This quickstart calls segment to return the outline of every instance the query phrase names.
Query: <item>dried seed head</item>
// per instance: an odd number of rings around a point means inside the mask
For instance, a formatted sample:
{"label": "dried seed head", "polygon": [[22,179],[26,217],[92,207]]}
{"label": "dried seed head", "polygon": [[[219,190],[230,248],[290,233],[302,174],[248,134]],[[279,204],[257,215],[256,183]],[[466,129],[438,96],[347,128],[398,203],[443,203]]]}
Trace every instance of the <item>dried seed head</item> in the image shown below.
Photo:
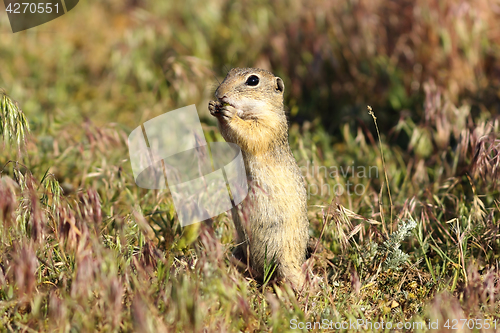
{"label": "dried seed head", "polygon": [[95,232],[98,234],[102,220],[102,215],[100,199],[98,193],[94,189],[90,189],[83,193],[79,193],[78,197],[80,202],[79,209],[80,214],[82,219],[93,224]]}
{"label": "dried seed head", "polygon": [[12,269],[13,275],[13,281],[17,287],[20,295],[26,294],[29,298],[33,293],[36,287],[36,273],[38,266],[38,261],[32,244],[22,244],[21,246],[14,249]]}
{"label": "dried seed head", "polygon": [[18,205],[15,194],[16,183],[9,177],[5,176],[0,179],[0,221],[5,226],[9,227],[15,218],[14,212]]}
{"label": "dried seed head", "polygon": [[59,239],[61,243],[66,242],[66,246],[72,249],[76,247],[80,240],[82,236],[87,234],[87,228],[85,224],[81,223],[81,220],[76,220],[73,210],[67,206],[60,206],[57,210],[58,227]]}

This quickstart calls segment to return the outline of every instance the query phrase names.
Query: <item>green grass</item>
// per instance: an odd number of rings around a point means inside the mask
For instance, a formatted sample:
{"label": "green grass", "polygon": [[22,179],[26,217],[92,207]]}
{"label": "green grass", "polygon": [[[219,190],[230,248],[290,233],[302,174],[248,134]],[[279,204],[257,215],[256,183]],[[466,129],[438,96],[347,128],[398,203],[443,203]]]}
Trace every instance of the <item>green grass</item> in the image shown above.
{"label": "green grass", "polygon": [[[320,12],[304,1],[242,3],[228,0],[196,3],[142,1],[123,3],[111,0],[93,4],[82,2],[62,18],[24,33],[10,34],[6,19],[0,16],[0,81],[0,103],[0,331],[289,331],[292,323],[332,321],[409,322],[438,322],[441,330],[448,319],[487,319],[500,321],[500,126],[497,103],[500,42],[487,1],[461,13],[451,0],[441,7],[425,3],[395,5],[388,1],[333,3],[319,1]],[[286,105],[290,112],[290,144],[307,183],[310,235],[319,243],[307,266],[318,285],[309,285],[297,296],[288,285],[267,279],[262,286],[229,263],[235,243],[235,229],[227,213],[207,222],[180,228],[169,190],[143,190],[134,183],[126,142],[130,130],[152,117],[189,104],[197,104],[208,141],[222,141],[214,120],[208,115],[207,102],[226,66],[266,66],[285,79]],[[372,105],[380,130],[376,129],[365,105]],[[413,332],[426,331],[415,326]]]}

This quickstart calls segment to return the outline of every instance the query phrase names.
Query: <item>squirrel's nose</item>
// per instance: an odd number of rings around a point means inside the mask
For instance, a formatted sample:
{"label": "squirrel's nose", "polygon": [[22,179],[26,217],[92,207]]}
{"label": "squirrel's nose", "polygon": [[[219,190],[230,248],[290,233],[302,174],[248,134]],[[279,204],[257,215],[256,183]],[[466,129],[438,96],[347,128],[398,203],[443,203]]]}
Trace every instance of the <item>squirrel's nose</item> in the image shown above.
{"label": "squirrel's nose", "polygon": [[224,96],[218,97],[219,101],[223,102],[227,102],[228,97],[226,95],[222,95]]}

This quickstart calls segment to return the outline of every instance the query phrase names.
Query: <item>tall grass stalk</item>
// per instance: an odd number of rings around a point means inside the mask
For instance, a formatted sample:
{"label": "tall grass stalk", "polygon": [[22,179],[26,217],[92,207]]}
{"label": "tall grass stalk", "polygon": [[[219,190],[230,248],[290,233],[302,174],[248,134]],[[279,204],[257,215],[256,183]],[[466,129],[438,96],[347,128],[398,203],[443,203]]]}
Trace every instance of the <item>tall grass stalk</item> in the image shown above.
{"label": "tall grass stalk", "polygon": [[[367,105],[368,112],[373,119],[376,129],[379,142],[379,148],[380,150],[382,163],[384,171],[385,181],[387,189],[390,202],[390,217],[391,229],[391,233],[393,232],[392,228],[393,216],[393,204],[388,177],[387,172],[382,144],[381,138],[377,122],[377,118],[374,113],[371,106]],[[383,219],[383,213],[382,200],[380,200],[380,208]],[[384,222],[384,227],[385,225],[385,220]]]}

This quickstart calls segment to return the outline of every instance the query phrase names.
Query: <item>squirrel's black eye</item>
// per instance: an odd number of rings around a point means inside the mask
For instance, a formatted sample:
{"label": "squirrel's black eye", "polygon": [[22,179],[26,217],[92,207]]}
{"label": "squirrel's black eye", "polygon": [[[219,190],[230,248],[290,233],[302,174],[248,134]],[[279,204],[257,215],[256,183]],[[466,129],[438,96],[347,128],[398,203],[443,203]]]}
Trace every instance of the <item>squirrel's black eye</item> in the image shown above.
{"label": "squirrel's black eye", "polygon": [[246,81],[245,84],[251,86],[255,86],[259,84],[259,77],[255,75],[251,75]]}

